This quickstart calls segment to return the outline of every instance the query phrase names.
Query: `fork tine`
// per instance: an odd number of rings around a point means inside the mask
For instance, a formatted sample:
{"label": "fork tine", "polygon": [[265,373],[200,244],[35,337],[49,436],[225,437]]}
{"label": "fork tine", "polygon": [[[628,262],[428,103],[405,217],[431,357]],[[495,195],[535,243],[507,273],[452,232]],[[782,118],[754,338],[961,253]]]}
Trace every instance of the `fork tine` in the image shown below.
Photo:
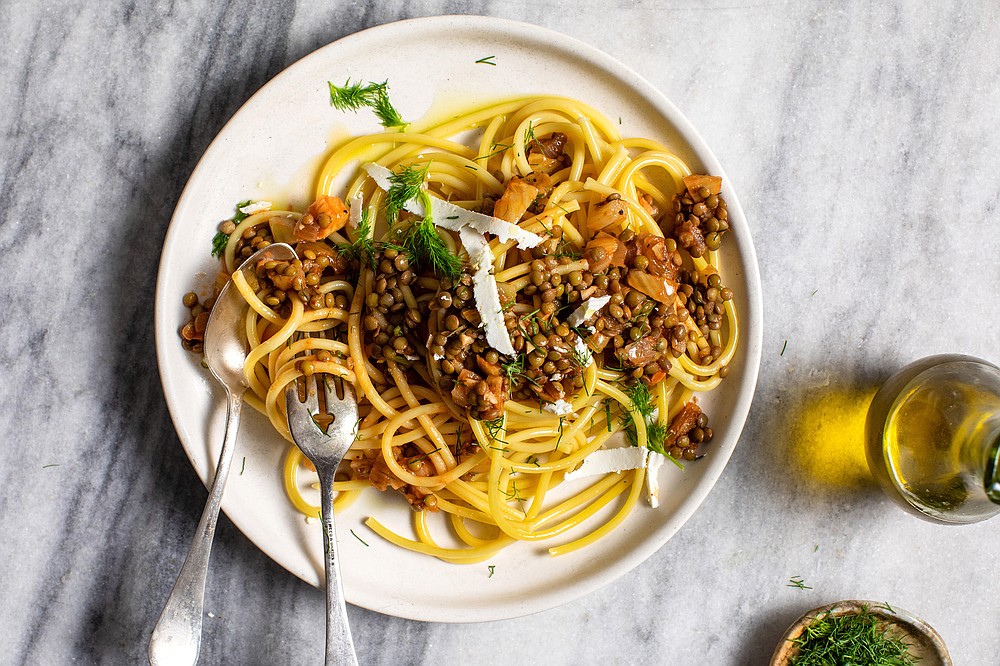
{"label": "fork tine", "polygon": [[285,391],[286,405],[286,411],[290,433],[294,439],[298,438],[313,429],[317,428],[312,416],[317,413],[319,406],[317,392],[310,382],[306,382],[306,398],[304,402],[300,402],[296,383],[289,384]]}
{"label": "fork tine", "polygon": [[353,384],[342,381],[338,376],[337,380],[340,384],[342,389],[342,396],[329,403],[329,412],[336,417],[333,425],[341,436],[348,437],[353,442],[355,432],[355,428],[359,419],[359,413],[355,390]]}
{"label": "fork tine", "polygon": [[318,389],[322,390],[325,405],[328,413],[332,415],[333,411],[333,406],[338,400],[333,385],[333,378],[329,375],[325,373],[316,373],[315,379]]}

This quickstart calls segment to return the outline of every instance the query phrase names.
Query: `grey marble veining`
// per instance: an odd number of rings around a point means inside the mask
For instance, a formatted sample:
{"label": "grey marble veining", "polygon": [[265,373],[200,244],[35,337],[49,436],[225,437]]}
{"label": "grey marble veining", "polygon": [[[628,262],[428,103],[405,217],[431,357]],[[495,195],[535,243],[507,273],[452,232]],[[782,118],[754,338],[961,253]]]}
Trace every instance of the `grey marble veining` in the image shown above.
{"label": "grey marble veining", "polygon": [[[535,22],[589,42],[625,62],[659,87],[694,121],[737,187],[753,230],[764,284],[766,333],[758,393],[739,447],[720,482],[683,530],[643,566],[579,601],[528,618],[469,626],[420,623],[349,609],[362,664],[501,663],[764,664],[783,628],[804,610],[842,598],[884,599],[921,615],[942,633],[958,664],[996,664],[1000,650],[1000,600],[995,579],[1000,522],[950,529],[913,520],[883,500],[855,454],[830,452],[828,439],[853,434],[864,399],[895,367],[925,354],[954,350],[1000,361],[997,345],[998,255],[1000,14],[993,3],[650,1],[227,3],[41,3],[8,0],[0,5],[0,259],[7,284],[0,297],[1,430],[4,444],[0,458],[0,664],[141,663],[150,631],[182,560],[205,498],[167,416],[153,357],[152,290],[166,224],[188,175],[213,136],[252,93],[290,63],[338,37],[399,18],[446,13],[478,13]],[[307,664],[321,661],[323,597],[269,560],[223,517],[214,550],[201,664]],[[786,586],[798,574],[812,590]]]}

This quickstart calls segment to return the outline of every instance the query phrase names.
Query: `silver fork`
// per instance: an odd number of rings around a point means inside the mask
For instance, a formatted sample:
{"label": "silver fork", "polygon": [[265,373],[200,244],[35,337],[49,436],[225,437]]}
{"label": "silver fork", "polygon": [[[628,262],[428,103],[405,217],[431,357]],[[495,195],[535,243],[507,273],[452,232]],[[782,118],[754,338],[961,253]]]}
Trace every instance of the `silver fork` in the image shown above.
{"label": "silver fork", "polygon": [[[315,467],[319,476],[321,489],[321,515],[324,539],[326,586],[326,666],[345,664],[358,665],[347,614],[339,563],[333,506],[333,482],[339,466],[355,438],[358,421],[358,407],[353,385],[338,379],[337,383],[343,396],[338,398],[331,376],[317,373],[313,382],[307,376],[305,383],[306,400],[300,403],[297,383],[291,383],[285,393],[289,429],[296,444]],[[334,418],[324,432],[315,418],[320,412],[319,391],[323,392],[327,413]]]}

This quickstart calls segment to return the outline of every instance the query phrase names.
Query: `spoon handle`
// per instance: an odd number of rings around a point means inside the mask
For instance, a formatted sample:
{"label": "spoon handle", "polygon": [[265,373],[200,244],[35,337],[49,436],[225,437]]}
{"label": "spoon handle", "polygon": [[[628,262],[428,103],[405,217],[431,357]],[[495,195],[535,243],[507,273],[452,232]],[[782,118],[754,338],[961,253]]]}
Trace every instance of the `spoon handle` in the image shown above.
{"label": "spoon handle", "polygon": [[150,664],[157,666],[168,664],[197,664],[200,647],[204,597],[209,561],[223,493],[233,457],[244,394],[227,391],[227,416],[225,436],[209,497],[187,556],[151,637],[148,653]]}
{"label": "spoon handle", "polygon": [[335,519],[333,505],[333,483],[336,469],[324,468],[320,476],[321,490],[321,517],[323,525],[326,584],[326,658],[325,662],[327,666],[358,665],[353,643],[343,590],[336,541]]}

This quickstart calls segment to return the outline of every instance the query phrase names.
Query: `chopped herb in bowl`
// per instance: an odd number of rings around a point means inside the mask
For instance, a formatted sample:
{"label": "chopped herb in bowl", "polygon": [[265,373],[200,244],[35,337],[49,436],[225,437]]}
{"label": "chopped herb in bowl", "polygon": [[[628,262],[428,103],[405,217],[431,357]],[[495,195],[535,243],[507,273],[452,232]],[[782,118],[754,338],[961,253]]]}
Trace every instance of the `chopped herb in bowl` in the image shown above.
{"label": "chopped herb in bowl", "polygon": [[799,646],[789,663],[793,666],[913,666],[920,660],[910,653],[908,643],[892,632],[890,624],[883,618],[872,613],[865,605],[855,613],[836,615],[829,611],[817,617],[807,626],[799,637],[791,641]]}
{"label": "chopped herb in bowl", "polygon": [[792,624],[776,647],[770,666],[954,666],[942,639],[933,628],[920,619],[905,611],[880,602],[852,600],[827,605],[807,612]]}

